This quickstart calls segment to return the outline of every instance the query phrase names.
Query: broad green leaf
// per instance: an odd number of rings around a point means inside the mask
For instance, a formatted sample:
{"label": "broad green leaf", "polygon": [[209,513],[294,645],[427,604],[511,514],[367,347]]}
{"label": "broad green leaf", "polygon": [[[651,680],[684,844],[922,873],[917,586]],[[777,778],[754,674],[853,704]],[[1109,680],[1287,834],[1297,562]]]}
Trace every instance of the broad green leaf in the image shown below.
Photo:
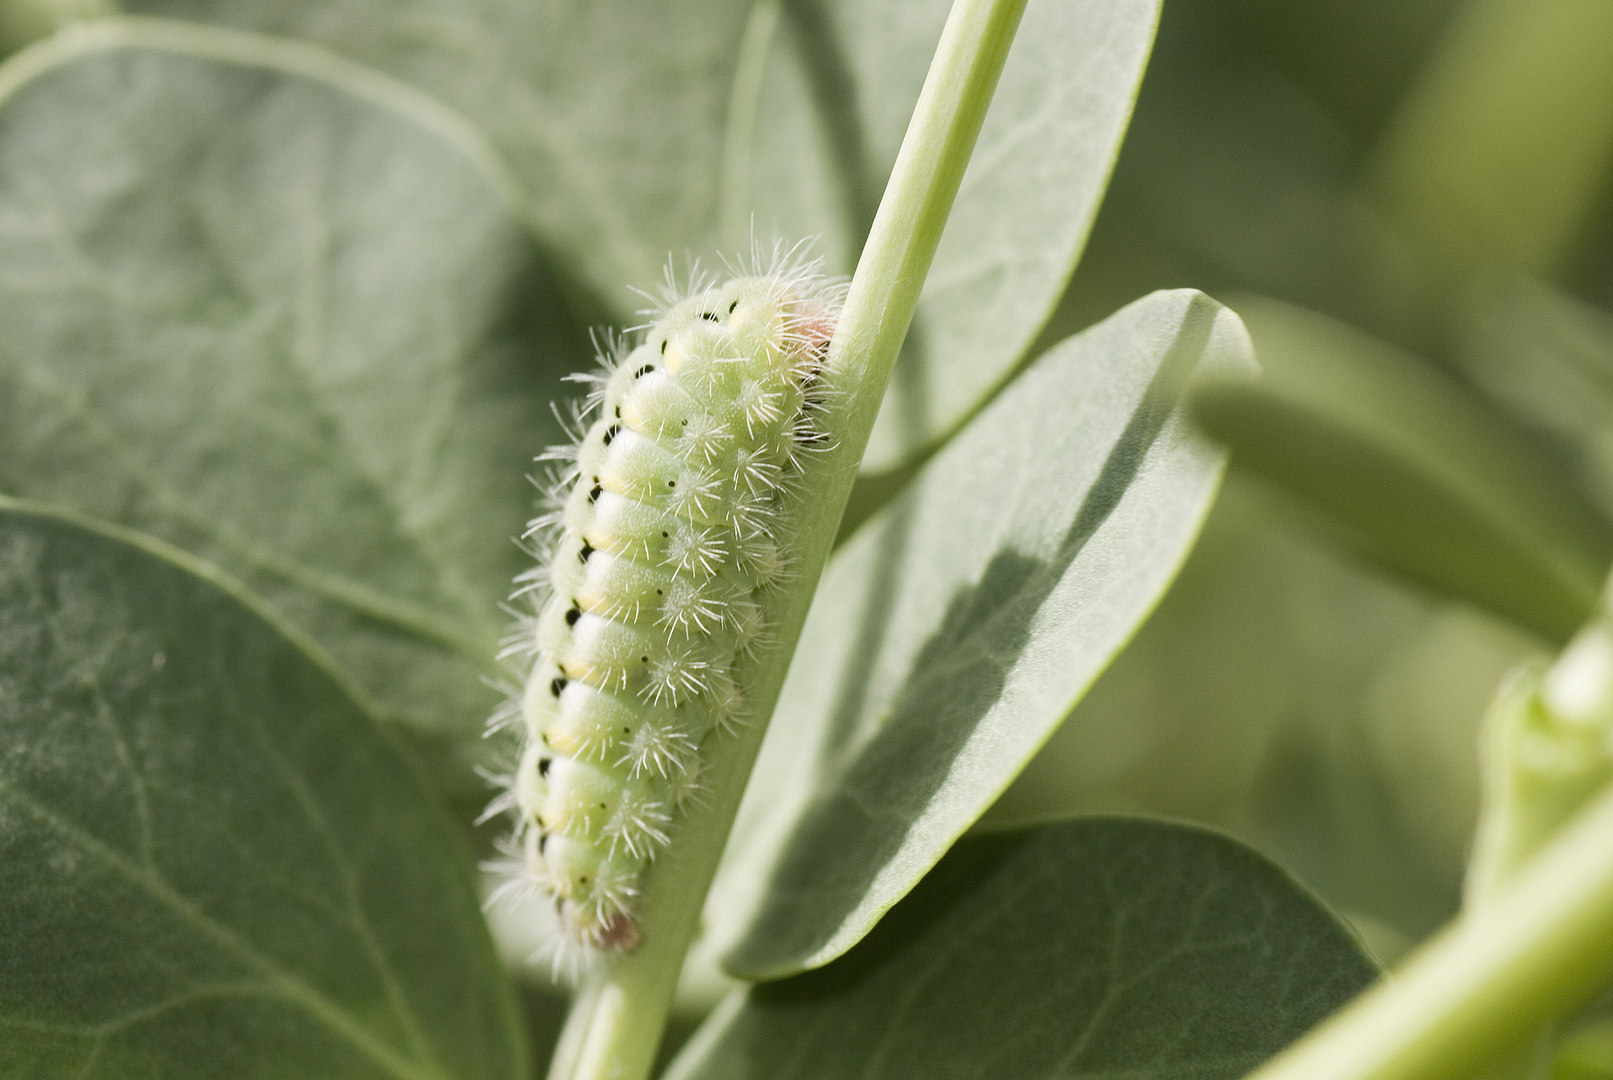
{"label": "broad green leaf", "polygon": [[1004,789],[1152,609],[1192,543],[1221,476],[1222,456],[1189,429],[1176,405],[1185,381],[1197,368],[1248,365],[1249,345],[1235,316],[1200,294],[1181,290],[1147,297],[1045,355],[925,467],[913,486],[840,549],[824,577],[708,907],[707,922],[730,970],[743,977],[776,977],[825,963],[851,946],[922,877]]}
{"label": "broad green leaf", "polygon": [[1348,539],[1387,567],[1459,597],[1477,602],[1550,639],[1565,639],[1590,614],[1613,556],[1613,530],[1556,465],[1475,395],[1416,359],[1332,319],[1270,300],[1252,298],[1240,303],[1262,362],[1260,375],[1208,378],[1192,394],[1194,414],[1212,434],[1230,443],[1239,460],[1341,523]]}
{"label": "broad green leaf", "polygon": [[498,606],[525,560],[514,545],[535,494],[525,479],[533,454],[559,434],[547,402],[583,354],[563,332],[569,324],[521,223],[479,161],[489,158],[472,133],[420,96],[306,47],[180,24],[110,22],[86,28],[19,55],[0,73],[0,490],[61,504],[157,534],[230,570],[321,643],[356,680],[379,713],[449,734],[477,728],[494,697],[484,686],[506,620]]}
{"label": "broad green leaf", "polygon": [[126,0],[124,10],[216,23],[267,34],[306,39],[419,87],[464,113],[496,144],[518,179],[528,218],[538,233],[612,310],[623,314],[637,306],[627,287],[650,288],[659,283],[671,252],[680,268],[685,251],[701,253],[711,246],[717,213],[724,133],[736,58],[751,1],[588,0],[584,3],[534,3],[523,0]]}
{"label": "broad green leaf", "polygon": [[1370,983],[1377,971],[1347,930],[1278,867],[1234,840],[1194,827],[1133,818],[1089,818],[964,839],[858,947],[825,968],[735,994],[708,1022],[670,1069],[669,1080],[815,1080],[990,1076],[1032,1080],[1126,1077],[1136,1080],[1207,1080],[1239,1077],[1289,1043]]}
{"label": "broad green leaf", "polygon": [[296,643],[250,595],[205,565],[135,534],[109,534],[50,512],[0,499],[0,941],[0,1075],[118,1080],[129,1077],[366,1080],[513,1080],[525,1075],[521,1039],[509,989],[491,952],[462,845],[407,763],[353,701],[331,669]]}
{"label": "broad green leaf", "polygon": [[[888,470],[958,425],[1007,378],[1053,310],[1075,266],[1109,177],[1152,44],[1159,8],[1157,0],[1084,0],[1028,6],[939,249],[888,397],[864,458],[865,470]],[[758,83],[754,121],[732,130],[730,182],[724,193],[728,244],[742,242],[741,228],[775,229],[785,236],[817,235],[834,271],[850,273],[897,152],[950,5],[949,0],[792,2],[785,0]]]}
{"label": "broad green leaf", "polygon": [[[496,142],[520,180],[538,233],[576,265],[606,304],[618,311],[632,306],[626,286],[651,287],[667,258],[748,251],[752,238],[813,238],[836,274],[852,271],[951,5],[949,0],[771,0],[681,4],[642,0],[543,6],[506,0],[135,0],[128,8],[307,38],[420,86],[461,110]],[[1075,265],[1115,159],[1153,39],[1159,0],[1082,0],[1029,6],[942,243],[887,408],[868,451],[867,468],[888,469],[957,425],[1005,380],[1051,313]]]}

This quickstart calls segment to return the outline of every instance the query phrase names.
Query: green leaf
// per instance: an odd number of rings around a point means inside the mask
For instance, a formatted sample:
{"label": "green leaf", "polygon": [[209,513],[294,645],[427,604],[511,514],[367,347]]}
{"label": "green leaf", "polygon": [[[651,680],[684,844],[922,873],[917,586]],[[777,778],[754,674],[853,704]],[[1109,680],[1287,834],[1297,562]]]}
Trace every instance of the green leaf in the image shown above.
{"label": "green leaf", "polygon": [[[1079,257],[1115,161],[1149,54],[1159,13],[1159,0],[1083,0],[1028,5],[925,287],[920,306],[864,459],[866,471],[891,469],[963,422],[1008,377],[1056,306]],[[755,119],[735,111],[725,201],[726,243],[741,244],[751,223],[790,236],[819,236],[833,271],[850,272],[863,242],[950,8],[949,0],[785,0],[767,59],[756,75]]]}
{"label": "green leaf", "polygon": [[1219,481],[1223,457],[1188,429],[1176,405],[1184,382],[1197,367],[1249,364],[1248,342],[1235,316],[1200,294],[1182,290],[1147,297],[1046,355],[928,464],[910,490],[842,547],[826,572],[708,907],[707,921],[731,971],[744,977],[775,977],[825,963],[851,946],[914,885],[1005,788],[1152,609],[1191,546]]}
{"label": "green leaf", "polygon": [[547,404],[582,354],[524,228],[481,163],[492,158],[472,132],[420,95],[306,47],[177,23],[100,23],[19,55],[0,78],[0,490],[64,505],[158,535],[230,570],[321,643],[359,683],[376,712],[443,733],[477,729],[495,697],[485,686],[506,620],[497,605],[526,561],[514,545],[534,496],[524,477],[534,454],[560,433]]}
{"label": "green leaf", "polygon": [[1224,829],[1265,851],[1361,928],[1379,957],[1390,960],[1455,915],[1478,808],[1479,722],[1505,672],[1538,655],[1538,640],[1473,607],[1408,586],[1328,544],[1287,511],[1289,502],[1234,464],[1192,554],[1161,605],[981,823],[994,826],[1119,809],[1199,822]]}
{"label": "green leaf", "polygon": [[735,62],[751,0],[707,0],[698,4],[643,0],[599,0],[560,4],[489,0],[125,0],[125,11],[178,17],[311,41],[432,93],[471,119],[497,146],[519,180],[528,219],[542,238],[619,314],[638,306],[626,288],[657,285],[669,254],[709,248],[716,219],[724,132]]}
{"label": "green leaf", "polygon": [[298,645],[251,596],[206,566],[134,534],[110,534],[23,504],[0,499],[0,932],[0,1075],[36,1077],[126,1078],[516,1078],[525,1073],[513,1001],[487,941],[462,847],[410,768],[324,665]]}
{"label": "green leaf", "polygon": [[1207,379],[1192,394],[1194,414],[1212,434],[1230,443],[1240,461],[1343,524],[1348,541],[1390,568],[1453,595],[1474,601],[1551,639],[1566,639],[1591,613],[1613,555],[1613,531],[1561,470],[1475,395],[1414,358],[1329,318],[1270,300],[1251,298],[1238,305],[1248,322],[1262,362],[1260,374]]}
{"label": "green leaf", "polygon": [[1126,1077],[1138,1080],[1209,1080],[1242,1076],[1371,983],[1377,971],[1345,928],[1279,868],[1234,840],[1198,828],[1141,819],[1089,818],[963,840],[863,943],[826,968],[736,994],[709,1020],[669,1071],[669,1080],[744,1080],[998,1076],[1027,1080]]}
{"label": "green leaf", "polygon": [[[947,15],[951,0],[773,0],[678,4],[655,0],[600,0],[561,8],[502,0],[385,0],[134,0],[127,8],[306,38],[419,86],[464,112],[497,144],[520,180],[537,233],[575,265],[605,303],[618,312],[633,306],[625,286],[654,286],[668,257],[746,251],[752,237],[816,238],[834,273],[849,273],[861,248]],[[1007,378],[1055,307],[1079,256],[1115,160],[1153,39],[1160,0],[1079,0],[1028,8],[939,251],[884,416],[868,450],[867,468],[889,469],[959,424]]]}

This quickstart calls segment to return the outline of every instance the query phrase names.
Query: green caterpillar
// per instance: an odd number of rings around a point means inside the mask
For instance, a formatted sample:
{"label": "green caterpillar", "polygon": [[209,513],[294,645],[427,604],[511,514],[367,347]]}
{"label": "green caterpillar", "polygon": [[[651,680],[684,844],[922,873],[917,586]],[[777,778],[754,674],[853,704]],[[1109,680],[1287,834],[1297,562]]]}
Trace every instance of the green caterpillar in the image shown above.
{"label": "green caterpillar", "polygon": [[710,742],[752,719],[735,665],[769,633],[771,600],[789,572],[789,558],[775,527],[808,454],[828,443],[820,417],[827,405],[820,378],[842,291],[818,278],[815,266],[785,256],[767,271],[695,288],[669,305],[630,351],[617,340],[602,355],[576,443],[544,455],[567,464],[551,490],[551,511],[533,522],[527,537],[540,545],[540,565],[517,582],[535,613],[516,626],[513,650],[527,661],[524,690],[496,722],[518,722],[525,740],[520,762],[494,806],[516,817],[510,848],[516,883],[537,888],[551,900],[559,924],[555,961],[634,947],[639,937],[633,909],[646,868],[668,841],[676,817],[699,795],[703,752]]}

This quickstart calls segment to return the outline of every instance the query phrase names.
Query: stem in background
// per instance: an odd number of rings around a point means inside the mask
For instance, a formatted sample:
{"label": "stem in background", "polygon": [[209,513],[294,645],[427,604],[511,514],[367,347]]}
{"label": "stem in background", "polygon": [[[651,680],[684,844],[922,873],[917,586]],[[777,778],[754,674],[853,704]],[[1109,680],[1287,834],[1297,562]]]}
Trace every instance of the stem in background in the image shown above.
{"label": "stem in background", "polygon": [[[780,528],[798,575],[773,610],[776,632],[769,646],[736,671],[759,717],[771,715],[819,578],[827,560],[881,400],[1020,19],[1026,0],[955,0],[855,274],[828,355],[824,381],[844,404],[827,423],[833,447],[811,464]],[[644,1080],[653,1064],[680,971],[766,727],[758,722],[713,746],[705,771],[711,801],[679,821],[670,844],[648,873],[639,913],[643,944],[591,983],[573,1006],[550,1072],[550,1080]]]}
{"label": "stem in background", "polygon": [[1470,1076],[1527,1042],[1539,1031],[1590,1000],[1613,975],[1613,786],[1608,786],[1523,869],[1491,897],[1464,914],[1383,981],[1254,1074],[1247,1080],[1433,1080]]}
{"label": "stem in background", "polygon": [[0,56],[43,38],[69,24],[115,16],[120,12],[117,0],[0,0]]}
{"label": "stem in background", "polygon": [[1613,165],[1613,7],[1604,0],[1469,0],[1458,10],[1415,85],[1403,99],[1377,151],[1368,179],[1373,195],[1407,237],[1457,280],[1489,265],[1548,277],[1562,267]]}

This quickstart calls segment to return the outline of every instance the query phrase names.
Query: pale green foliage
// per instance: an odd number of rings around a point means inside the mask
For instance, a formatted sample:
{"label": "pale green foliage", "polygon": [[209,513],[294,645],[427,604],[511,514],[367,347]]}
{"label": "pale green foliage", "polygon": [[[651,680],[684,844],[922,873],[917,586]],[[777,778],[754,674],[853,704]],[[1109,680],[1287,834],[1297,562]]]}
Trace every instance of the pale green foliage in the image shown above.
{"label": "pale green foliage", "polygon": [[[455,0],[133,0],[125,9],[307,38],[429,91],[462,111],[498,144],[512,167],[539,236],[574,267],[609,311],[624,315],[635,305],[625,286],[654,287],[669,252],[709,258],[747,248],[751,236],[817,237],[833,273],[851,273],[950,6],[945,0],[658,4],[627,0],[579,4],[465,3]],[[1082,247],[1119,146],[1158,17],[1156,0],[1101,2],[1031,4],[929,283],[885,417],[869,451],[872,468],[891,468],[956,425],[1010,372],[1056,304]]]}
{"label": "pale green foliage", "polygon": [[[516,672],[497,661],[536,453],[556,441],[593,324],[627,325],[666,265],[811,237],[833,273],[858,275],[828,363],[830,441],[778,528],[793,552],[774,635],[742,663],[762,714],[783,691],[775,731],[743,726],[703,779],[703,800],[644,880],[645,943],[592,984],[558,1054],[557,1078],[646,1075],[690,936],[704,928],[694,967],[782,980],[736,992],[693,1038],[677,1077],[1017,1074],[1237,1077],[1346,1001],[1376,970],[1321,902],[1253,851],[1195,827],[1107,817],[963,837],[995,803],[999,822],[1095,809],[1190,815],[1256,839],[1348,912],[1376,949],[1396,954],[1452,913],[1478,795],[1474,728],[1497,671],[1580,630],[1613,555],[1613,333],[1585,281],[1520,282],[1497,273],[1567,265],[1613,139],[1603,100],[1610,39],[1587,0],[1474,0],[1394,124],[1387,117],[1449,3],[1199,4],[1245,14],[1236,31],[1161,50],[1110,209],[1097,216],[1154,40],[1156,0],[965,0],[947,38],[948,0],[125,0],[123,19],[86,0],[0,0],[0,36],[67,28],[0,67],[0,492],[37,501],[0,511],[0,1069],[6,1076],[516,1077],[542,1068],[557,1003],[535,995],[523,1024],[476,912],[475,858],[494,854],[473,822],[487,793],[469,766],[509,771],[508,746],[477,733]],[[1532,1043],[1613,971],[1604,835],[1567,820],[1603,775],[1593,768],[1507,851],[1509,891],[1307,1050],[1348,1080],[1435,1071]],[[1325,517],[1324,536],[1489,615],[1388,580],[1303,533]],[[1370,25],[1388,78],[1327,52]],[[1226,456],[1189,425],[1199,419],[1249,467],[1212,515]],[[705,895],[757,754],[762,764],[715,890]],[[1554,190],[1502,221],[1519,177],[1549,178]],[[1590,1025],[1564,1062],[1592,1070],[1606,1030]],[[1209,542],[1145,628],[1209,517]],[[1517,122],[1530,101],[1553,102],[1554,123]],[[506,940],[507,960],[532,981],[531,949]],[[1189,284],[1247,311],[1260,373],[1238,317]],[[1463,110],[1494,101],[1501,127]],[[860,468],[847,537],[835,535]]]}
{"label": "pale green foliage", "polygon": [[0,768],[0,922],[8,945],[0,977],[0,1071],[11,1076],[114,1078],[155,1072],[172,1077],[253,1076],[505,1080],[521,1075],[523,1050],[508,988],[499,980],[454,835],[411,768],[320,661],[236,587],[209,580],[213,572],[170,550],[7,501],[0,503],[0,736],[9,749]]}
{"label": "pale green foliage", "polygon": [[242,48],[241,41],[170,27],[136,25],[83,34],[14,74],[0,110],[0,208],[7,228],[0,261],[0,487],[117,521],[169,539],[239,575],[338,659],[381,715],[434,731],[475,735],[496,697],[481,686],[506,621],[497,604],[523,561],[509,539],[520,532],[531,490],[523,478],[534,449],[559,436],[548,406],[579,345],[549,314],[562,310],[517,217],[470,155],[475,136],[397,90],[277,45]]}
{"label": "pale green foliage", "polygon": [[1218,483],[1223,457],[1187,427],[1176,405],[1189,378],[1207,371],[1252,367],[1247,340],[1235,316],[1201,295],[1183,292],[1147,297],[1045,355],[931,461],[904,494],[841,548],[825,577],[777,712],[778,731],[764,752],[707,914],[709,932],[732,951],[725,962],[739,975],[771,978],[824,963],[849,947],[922,876],[1010,782],[1150,609],[1187,550]]}

